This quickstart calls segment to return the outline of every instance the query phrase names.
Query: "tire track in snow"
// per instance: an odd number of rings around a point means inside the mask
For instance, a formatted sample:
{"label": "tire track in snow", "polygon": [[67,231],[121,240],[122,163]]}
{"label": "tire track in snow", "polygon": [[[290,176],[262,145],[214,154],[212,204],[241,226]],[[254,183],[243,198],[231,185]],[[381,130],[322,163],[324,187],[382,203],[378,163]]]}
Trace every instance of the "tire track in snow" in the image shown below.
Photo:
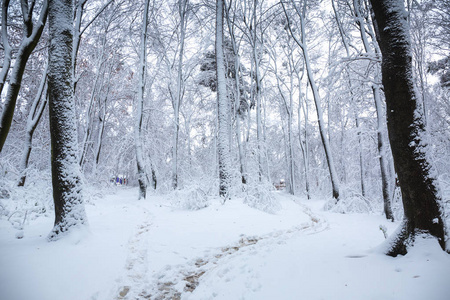
{"label": "tire track in snow", "polygon": [[192,293],[199,284],[201,277],[217,268],[225,262],[241,256],[254,254],[262,250],[282,244],[287,240],[298,234],[316,234],[329,228],[328,222],[323,218],[313,213],[309,207],[300,203],[296,202],[302,209],[305,214],[309,216],[310,221],[293,227],[291,229],[275,231],[261,236],[249,236],[241,235],[240,239],[237,243],[220,248],[214,253],[190,262],[186,265],[174,266],[166,266],[165,270],[153,276],[153,281],[149,283],[140,293],[138,299],[167,300],[180,300],[183,294]]}

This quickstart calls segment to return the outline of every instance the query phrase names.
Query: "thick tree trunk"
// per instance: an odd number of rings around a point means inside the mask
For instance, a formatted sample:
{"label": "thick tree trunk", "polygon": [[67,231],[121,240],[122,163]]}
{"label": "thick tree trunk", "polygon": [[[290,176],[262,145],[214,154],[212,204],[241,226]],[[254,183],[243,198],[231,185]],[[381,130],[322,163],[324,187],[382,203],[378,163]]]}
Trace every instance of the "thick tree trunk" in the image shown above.
{"label": "thick tree trunk", "polygon": [[48,238],[50,240],[56,240],[64,233],[87,222],[81,193],[82,187],[81,176],[77,159],[77,138],[75,108],[72,93],[72,62],[71,58],[72,44],[72,0],[49,0],[49,29],[50,39],[48,73],[49,107],[50,117],[52,182],[55,211],[55,222],[54,227]]}
{"label": "thick tree trunk", "polygon": [[147,184],[143,153],[142,123],[143,119],[144,93],[145,86],[146,64],[146,48],[148,20],[149,0],[146,0],[145,4],[142,27],[141,37],[140,54],[139,73],[138,94],[136,102],[137,109],[136,110],[135,144],[138,177],[139,191],[138,199],[146,198],[146,192]]}
{"label": "thick tree trunk", "polygon": [[382,62],[382,80],[386,97],[388,128],[395,167],[402,193],[402,197],[405,215],[401,230],[393,238],[392,245],[386,254],[394,256],[407,253],[408,247],[412,245],[416,237],[424,233],[429,234],[437,238],[442,248],[446,250],[445,227],[442,216],[443,210],[443,205],[433,167],[429,155],[429,147],[426,136],[422,104],[418,99],[413,80],[411,48],[408,23],[406,21],[407,14],[402,0],[390,0],[371,1],[375,16],[375,20],[378,30],[378,40],[383,57]]}
{"label": "thick tree trunk", "polygon": [[218,152],[219,174],[219,195],[222,197],[230,197],[228,195],[231,183],[231,164],[229,138],[229,121],[230,111],[227,94],[225,70],[225,64],[223,46],[223,27],[224,7],[223,0],[216,0],[216,41],[215,45],[216,57],[217,86],[218,116]]}

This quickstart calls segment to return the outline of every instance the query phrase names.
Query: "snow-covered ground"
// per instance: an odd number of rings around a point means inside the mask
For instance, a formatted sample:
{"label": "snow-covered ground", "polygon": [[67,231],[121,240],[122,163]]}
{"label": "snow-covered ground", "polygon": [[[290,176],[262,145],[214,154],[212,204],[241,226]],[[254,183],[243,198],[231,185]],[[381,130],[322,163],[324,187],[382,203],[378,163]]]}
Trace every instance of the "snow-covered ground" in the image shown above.
{"label": "snow-covered ground", "polygon": [[163,196],[150,196],[146,201],[137,201],[137,189],[122,189],[115,194],[86,205],[89,222],[89,232],[79,232],[57,242],[47,242],[46,237],[52,227],[52,217],[42,217],[30,222],[25,228],[23,239],[16,239],[17,231],[4,219],[0,221],[0,300],[98,300],[129,299],[370,299],[450,300],[450,256],[442,251],[435,240],[420,240],[408,255],[395,258],[384,256],[377,248],[385,240],[379,225],[385,225],[390,234],[398,225],[386,221],[382,216],[361,214],[339,214],[322,211],[324,201],[318,200],[305,201],[279,192],[273,192],[283,208],[275,214],[269,214],[249,207],[238,198],[221,204],[218,199],[204,209],[193,211],[176,208]]}

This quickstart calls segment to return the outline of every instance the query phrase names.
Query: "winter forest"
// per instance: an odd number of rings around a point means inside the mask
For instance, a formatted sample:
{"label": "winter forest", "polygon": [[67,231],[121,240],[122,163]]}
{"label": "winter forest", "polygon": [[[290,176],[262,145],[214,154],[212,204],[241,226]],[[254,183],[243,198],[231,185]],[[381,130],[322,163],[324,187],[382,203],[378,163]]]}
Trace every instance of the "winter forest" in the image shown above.
{"label": "winter forest", "polygon": [[42,299],[410,299],[448,299],[450,292],[450,51],[450,0],[17,0],[2,0],[0,58],[0,269],[0,289],[9,300]]}

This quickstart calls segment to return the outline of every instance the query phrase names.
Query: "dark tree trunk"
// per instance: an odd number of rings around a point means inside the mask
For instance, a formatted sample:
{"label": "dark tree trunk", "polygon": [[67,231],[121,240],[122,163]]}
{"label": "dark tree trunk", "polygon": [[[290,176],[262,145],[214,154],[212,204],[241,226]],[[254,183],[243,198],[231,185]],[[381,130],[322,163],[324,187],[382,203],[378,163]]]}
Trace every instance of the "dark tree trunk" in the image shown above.
{"label": "dark tree trunk", "polygon": [[72,92],[73,87],[72,76],[72,23],[72,0],[49,0],[49,31],[50,37],[48,83],[51,141],[51,161],[53,194],[55,210],[55,222],[54,227],[48,238],[50,240],[57,240],[61,234],[70,230],[74,227],[86,223],[86,217],[81,194],[81,179],[77,156],[77,135],[75,117],[75,109]]}
{"label": "dark tree trunk", "polygon": [[382,79],[386,97],[388,129],[394,163],[402,193],[402,197],[405,215],[401,230],[394,237],[390,248],[386,254],[393,256],[406,254],[409,246],[413,244],[416,237],[421,234],[429,234],[437,238],[441,247],[445,250],[445,233],[442,215],[442,201],[433,169],[428,154],[429,148],[427,144],[422,104],[418,99],[413,80],[411,48],[408,23],[406,21],[407,14],[402,0],[371,0],[375,17],[375,24],[378,29],[378,40],[383,57],[382,62]]}
{"label": "dark tree trunk", "polygon": [[[34,26],[34,29],[30,18],[23,22],[27,33],[20,45],[16,57],[13,69],[10,76],[9,85],[2,113],[0,117],[0,152],[1,152],[9,132],[13,118],[17,99],[20,91],[22,79],[28,59],[32,52],[35,48],[40,38],[46,22],[48,10],[47,0],[45,0],[42,7],[39,20]],[[2,5],[7,5],[9,1],[5,1]],[[23,11],[24,14],[30,12]],[[33,31],[28,29],[33,28]]]}

